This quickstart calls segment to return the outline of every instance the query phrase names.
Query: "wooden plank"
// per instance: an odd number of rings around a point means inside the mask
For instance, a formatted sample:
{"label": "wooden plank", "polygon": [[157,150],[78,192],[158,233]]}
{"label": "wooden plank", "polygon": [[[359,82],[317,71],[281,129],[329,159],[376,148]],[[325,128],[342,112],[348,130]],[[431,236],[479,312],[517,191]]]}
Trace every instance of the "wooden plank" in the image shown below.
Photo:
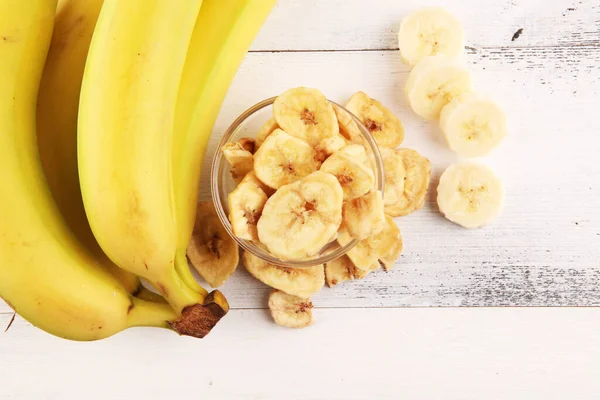
{"label": "wooden plank", "polygon": [[[364,90],[384,103],[400,116],[407,130],[405,145],[415,148],[430,158],[434,166],[434,177],[428,202],[422,211],[398,220],[405,240],[405,250],[396,270],[388,274],[377,272],[366,279],[321,292],[314,298],[318,307],[351,307],[551,305],[600,305],[600,206],[600,164],[596,161],[600,150],[600,121],[596,116],[600,82],[595,68],[600,62],[600,48],[581,46],[555,52],[544,49],[502,49],[480,50],[467,55],[477,88],[494,96],[504,105],[511,121],[511,135],[504,145],[484,161],[492,165],[506,182],[507,200],[504,213],[496,224],[480,230],[468,231],[451,224],[439,215],[435,202],[435,185],[440,174],[456,158],[444,143],[435,124],[423,122],[410,110],[401,91],[409,71],[399,62],[396,52],[302,53],[271,53],[251,54],[247,57],[230,90],[215,128],[206,158],[201,198],[209,198],[209,166],[220,137],[234,118],[252,104],[297,85],[317,86],[333,99],[342,102],[355,90]],[[242,268],[223,288],[234,308],[264,308],[268,289],[251,278]],[[0,305],[0,312],[11,311],[4,305]]]}
{"label": "wooden plank", "polygon": [[[600,391],[600,382],[597,378],[600,355],[600,309],[348,309],[343,310],[316,310],[316,325],[300,331],[275,326],[264,311],[234,311],[204,340],[181,338],[167,331],[147,328],[134,329],[101,342],[75,343],[54,338],[32,327],[19,318],[7,333],[0,333],[0,366],[1,398],[128,399],[135,397],[164,398],[253,399],[325,399],[329,400],[386,399],[408,398],[413,399],[574,399],[595,399]],[[0,326],[5,326],[8,316],[0,316]]]}
{"label": "wooden plank", "polygon": [[[473,47],[568,46],[585,43],[598,45],[600,34],[600,8],[596,1],[572,0],[557,0],[553,1],[537,0],[464,0],[460,1],[446,0],[410,0],[406,1],[382,0],[360,1],[334,0],[280,0],[258,37],[253,46],[253,51],[355,50],[374,49],[397,49],[397,32],[401,19],[413,10],[428,6],[443,6],[460,17],[465,29],[467,45]],[[523,28],[521,35],[513,41],[514,33]]]}

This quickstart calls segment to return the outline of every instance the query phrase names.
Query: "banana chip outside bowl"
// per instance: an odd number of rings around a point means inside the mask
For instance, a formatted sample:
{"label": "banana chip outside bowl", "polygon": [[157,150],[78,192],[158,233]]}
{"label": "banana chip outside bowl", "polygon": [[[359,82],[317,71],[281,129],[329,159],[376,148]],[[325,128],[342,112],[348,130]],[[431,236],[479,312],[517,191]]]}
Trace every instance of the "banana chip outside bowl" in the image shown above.
{"label": "banana chip outside bowl", "polygon": [[[246,138],[253,139],[258,146],[277,126],[273,121],[273,105],[277,97],[273,97],[262,101],[251,107],[240,115],[225,132],[214,155],[211,168],[211,194],[219,218],[229,235],[246,251],[273,265],[287,267],[307,267],[326,263],[340,257],[345,254],[357,244],[360,240],[354,240],[341,247],[335,239],[322,248],[315,256],[303,260],[285,261],[270,253],[266,246],[257,241],[244,239],[235,235],[229,217],[230,206],[229,201],[229,194],[235,190],[243,176],[232,174],[231,166],[224,155],[223,148],[231,148],[234,143],[241,143],[243,147],[254,150],[254,143],[247,145],[247,140],[239,141]],[[383,194],[385,177],[382,159],[376,143],[369,131],[355,116],[343,107],[329,100],[335,111],[340,124],[340,133],[347,138],[351,137],[353,142],[363,144],[375,175],[373,190],[380,190]],[[351,132],[344,132],[346,124],[356,128]],[[254,181],[258,182],[254,176]]]}

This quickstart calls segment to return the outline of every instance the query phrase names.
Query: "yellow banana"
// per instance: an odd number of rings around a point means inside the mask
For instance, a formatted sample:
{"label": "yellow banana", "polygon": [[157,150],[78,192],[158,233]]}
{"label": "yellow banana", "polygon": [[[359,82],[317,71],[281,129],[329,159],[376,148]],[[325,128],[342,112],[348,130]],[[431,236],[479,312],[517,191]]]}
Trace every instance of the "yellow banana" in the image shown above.
{"label": "yellow banana", "polygon": [[176,264],[179,271],[188,269],[185,254],[193,231],[201,172],[206,146],[226,93],[247,51],[277,0],[204,0],[193,33],[181,81],[177,104],[173,142],[173,173],[175,196],[175,210],[177,230],[177,249]]}
{"label": "yellow banana", "polygon": [[40,157],[48,185],[61,212],[70,228],[78,238],[103,266],[116,276],[130,293],[135,293],[142,289],[139,277],[116,266],[107,258],[98,245],[89,226],[83,204],[79,182],[77,160],[77,116],[81,86],[87,54],[96,22],[104,0],[60,0],[56,13],[53,34],[40,85],[37,110],[37,134]]}
{"label": "yellow banana", "polygon": [[[171,152],[175,107],[180,80],[191,36],[202,0],[179,1],[161,0],[105,0],[96,27],[90,48],[83,80],[79,112],[78,157],[81,186],[85,208],[94,235],[104,251],[115,264],[150,281],[178,313],[186,314],[191,318],[203,318],[206,291],[193,290],[175,269],[176,229],[174,214]],[[222,303],[223,312],[228,308],[227,303]],[[225,300],[220,294],[215,298]]]}
{"label": "yellow banana", "polygon": [[52,33],[57,0],[1,0],[0,5],[0,101],[0,168],[3,183],[11,189],[0,195],[0,296],[23,317],[35,325],[57,336],[75,340],[92,340],[107,337],[131,326],[165,326],[176,317],[168,305],[151,303],[131,297],[114,277],[98,265],[97,260],[77,240],[66,224],[46,183],[39,159],[35,126],[36,99],[42,72]]}

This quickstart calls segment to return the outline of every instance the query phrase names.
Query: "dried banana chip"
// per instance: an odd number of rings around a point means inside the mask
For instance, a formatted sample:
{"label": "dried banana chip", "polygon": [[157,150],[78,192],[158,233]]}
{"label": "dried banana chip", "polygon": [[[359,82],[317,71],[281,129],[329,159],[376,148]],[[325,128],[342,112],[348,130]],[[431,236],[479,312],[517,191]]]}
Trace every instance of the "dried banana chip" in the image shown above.
{"label": "dried banana chip", "polygon": [[235,270],[239,262],[239,249],[237,243],[229,235],[218,218],[212,201],[204,201],[198,203],[196,219],[192,238],[187,249],[187,256],[192,265],[211,287],[217,287],[224,283],[231,275]]}
{"label": "dried banana chip", "polygon": [[381,147],[396,148],[401,144],[404,138],[404,129],[399,119],[393,113],[377,100],[371,98],[363,92],[358,92],[351,96],[345,107],[355,115],[372,134],[377,144]]}
{"label": "dried banana chip", "polygon": [[276,266],[268,263],[248,252],[244,251],[242,255],[242,260],[245,267],[252,276],[269,286],[295,296],[306,298],[320,290],[324,284],[324,267],[321,265],[311,267],[293,268]]}
{"label": "dried banana chip", "polygon": [[253,154],[249,151],[239,142],[231,142],[224,145],[221,149],[224,156],[231,166],[231,174],[234,181],[239,182],[248,172],[252,171],[254,163],[253,158]]}
{"label": "dried banana chip", "polygon": [[382,195],[380,191],[375,191],[347,202],[343,205],[343,218],[344,226],[347,231],[353,238],[361,240],[381,232],[385,225],[384,205]]}
{"label": "dried banana chip", "polygon": [[338,135],[323,139],[315,148],[316,154],[316,158],[319,162],[323,162],[333,154],[339,151],[347,145],[346,141],[341,135]]}
{"label": "dried banana chip", "polygon": [[234,235],[242,239],[256,241],[258,241],[257,224],[268,198],[267,194],[262,189],[262,185],[255,176],[253,172],[249,172],[238,186],[228,195],[229,211],[229,217]]}
{"label": "dried banana chip", "polygon": [[256,140],[252,138],[250,138],[244,137],[246,138],[241,138],[238,142],[244,149],[253,154],[255,153],[256,147]]}
{"label": "dried banana chip", "polygon": [[348,256],[345,255],[325,264],[325,279],[328,286],[332,287],[345,281],[365,276],[362,271],[357,269]]}
{"label": "dried banana chip", "polygon": [[394,217],[403,216],[407,215],[423,207],[429,186],[431,171],[431,162],[414,150],[410,149],[399,149],[394,151],[402,160],[405,172],[404,186],[402,195],[397,197],[397,201],[392,203],[389,197],[384,199],[386,213]]}
{"label": "dried banana chip", "polygon": [[265,122],[257,134],[255,141],[255,150],[257,150],[271,133],[273,133],[276,129],[280,129],[275,118],[276,117],[271,117]]}
{"label": "dried banana chip", "polygon": [[282,130],[278,129],[270,134],[254,155],[254,171],[257,177],[264,183],[272,188],[277,189],[283,186],[299,180],[319,169],[320,164],[316,159],[316,153],[313,147],[301,140],[288,134]]}
{"label": "dried banana chip", "polygon": [[303,328],[311,325],[314,321],[312,313],[313,306],[309,298],[303,298],[287,294],[281,291],[275,290],[270,294],[268,304],[272,316],[276,324],[286,327],[295,328]]}
{"label": "dried banana chip", "polygon": [[276,119],[279,126],[291,135],[307,142],[312,146],[317,146],[322,139],[338,135],[339,131],[338,122],[335,113],[331,104],[321,92],[315,89],[301,87],[290,89],[278,96],[273,105],[273,114]]}
{"label": "dried banana chip", "polygon": [[267,202],[257,226],[260,241],[268,247],[270,252],[282,260],[303,260],[316,255],[329,241],[339,228],[342,218],[343,191],[339,183],[333,175],[317,171],[301,180],[281,187]]}
{"label": "dried banana chip", "polygon": [[[372,189],[375,179],[373,171],[362,163],[362,157],[366,160],[366,155],[362,146],[358,145],[345,146],[346,147],[329,157],[322,165],[320,171],[334,175],[338,180],[344,192],[344,201],[350,201],[367,193]],[[344,153],[345,149],[352,146],[362,149],[362,156],[350,157]]]}
{"label": "dried banana chip", "polygon": [[349,115],[348,111],[344,110],[339,106],[334,104],[333,106],[338,122],[340,134],[346,139],[351,142],[356,143],[361,145],[365,145],[365,141],[357,124],[353,118]]}
{"label": "dried banana chip", "polygon": [[[380,262],[385,264],[390,268],[395,261],[394,256],[399,253],[398,249],[402,250],[402,239],[400,231],[392,218],[389,215],[385,215],[386,221],[384,229],[377,234],[366,239],[361,240],[356,246],[349,250],[347,254],[357,268],[366,272],[372,271],[379,268]],[[339,232],[337,241],[340,245],[344,246],[354,239],[343,227]]]}

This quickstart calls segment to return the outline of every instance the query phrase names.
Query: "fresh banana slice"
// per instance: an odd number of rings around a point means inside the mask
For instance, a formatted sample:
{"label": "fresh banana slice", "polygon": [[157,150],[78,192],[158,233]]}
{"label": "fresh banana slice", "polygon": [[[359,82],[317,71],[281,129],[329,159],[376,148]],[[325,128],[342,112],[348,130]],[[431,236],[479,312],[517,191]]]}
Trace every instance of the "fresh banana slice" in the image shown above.
{"label": "fresh banana slice", "polygon": [[435,7],[418,10],[412,13],[403,19],[400,26],[398,38],[400,54],[403,62],[412,68],[423,59],[428,56],[441,55],[451,58],[456,58],[464,51],[464,33],[460,21],[453,15],[444,9]]}
{"label": "fresh banana slice", "polygon": [[264,183],[272,188],[277,189],[284,185],[297,181],[319,169],[320,164],[316,159],[316,152],[309,144],[297,138],[292,136],[280,129],[276,129],[271,135],[270,134],[254,155],[254,171],[257,177]]}
{"label": "fresh banana slice", "polygon": [[214,288],[219,286],[225,282],[235,270],[239,262],[239,249],[237,244],[229,235],[218,218],[212,201],[204,201],[198,203],[197,211],[193,235],[187,249],[187,256],[192,265],[210,286]]}
{"label": "fresh banana slice", "polygon": [[[380,264],[384,265],[384,260],[387,265],[393,264],[396,260],[394,256],[399,254],[398,248],[402,250],[402,239],[400,231],[392,218],[388,214],[385,217],[385,225],[382,231],[375,235],[360,241],[356,246],[349,250],[347,254],[357,268],[366,272],[369,272],[379,268]],[[347,245],[353,238],[345,228],[339,230],[338,243],[343,246]]]}
{"label": "fresh banana slice", "polygon": [[[402,160],[404,168],[405,174],[402,194],[392,204],[391,200],[395,196],[389,193],[386,186],[387,199],[389,203],[385,203],[385,213],[395,217],[407,215],[423,207],[429,186],[431,171],[431,162],[414,150],[410,149],[398,149],[394,151]],[[393,187],[398,181],[398,175],[392,175],[390,186]]]}
{"label": "fresh banana slice", "polygon": [[357,92],[351,96],[345,107],[357,117],[370,132],[378,145],[391,148],[396,148],[402,143],[404,136],[404,129],[399,119],[393,113],[377,100],[373,99],[363,92]]}
{"label": "fresh banana slice", "polygon": [[248,172],[252,171],[254,165],[253,154],[249,151],[239,142],[231,142],[224,145],[221,149],[224,156],[231,166],[231,174],[234,181],[239,182]]}
{"label": "fresh banana slice", "polygon": [[323,265],[299,268],[279,267],[268,263],[248,252],[244,251],[242,255],[242,260],[245,267],[251,275],[258,280],[269,286],[295,296],[306,298],[320,290],[324,284],[324,269]]}
{"label": "fresh banana slice", "polygon": [[384,228],[385,224],[384,204],[381,191],[375,191],[347,202],[343,206],[343,220],[345,228],[352,238],[361,240],[379,233]]}
{"label": "fresh banana slice", "polygon": [[263,208],[267,201],[268,197],[261,187],[253,172],[250,172],[228,196],[229,210],[229,218],[233,232],[236,236],[242,239],[255,241],[259,240],[256,225],[262,213]]}
{"label": "fresh banana slice", "polygon": [[506,116],[497,103],[469,91],[455,98],[443,108],[440,117],[440,127],[449,144],[450,148],[462,156],[469,157],[478,157],[487,155],[505,138],[507,129]]}
{"label": "fresh banana slice", "polygon": [[441,212],[448,219],[466,228],[476,228],[491,223],[501,212],[503,204],[503,188],[501,182],[489,168],[479,164],[466,162],[452,165],[446,169],[440,178],[437,201]]}
{"label": "fresh banana slice", "polygon": [[314,147],[324,138],[331,137],[339,134],[339,128],[337,119],[335,113],[331,104],[321,92],[316,89],[301,87],[290,89],[278,96],[273,105],[273,113],[279,126],[289,134],[305,141]]}
{"label": "fresh banana slice", "polygon": [[283,186],[268,200],[263,210],[262,216],[258,222],[258,234],[260,241],[268,247],[270,252],[282,260],[303,260],[316,255],[328,242],[339,228],[342,218],[342,206],[344,193],[340,184],[333,174],[317,171],[297,182]]}
{"label": "fresh banana slice", "polygon": [[339,131],[342,136],[349,141],[363,145],[365,144],[363,136],[357,124],[354,119],[350,116],[349,112],[343,109],[339,106],[335,104],[332,105],[338,121]]}
{"label": "fresh banana slice", "polygon": [[329,137],[324,139],[315,147],[316,155],[316,159],[320,162],[324,161],[334,153],[337,152],[347,145],[346,141],[340,134],[335,136]]}
{"label": "fresh banana slice", "polygon": [[312,310],[313,306],[311,300],[287,294],[281,291],[275,290],[269,296],[268,306],[275,323],[281,326],[293,328],[303,328],[311,325],[314,321]]}
{"label": "fresh banana slice", "polygon": [[[334,175],[339,182],[343,190],[344,197],[344,201],[352,200],[369,192],[373,187],[375,178],[372,170],[367,167],[363,164],[362,159],[354,159],[343,153],[345,148],[331,156],[322,164],[320,171]],[[352,145],[362,148],[364,155],[364,148],[359,145]]]}
{"label": "fresh banana slice", "polygon": [[414,112],[418,115],[427,120],[438,119],[443,107],[452,101],[452,99],[462,94],[471,90],[471,76],[468,70],[459,62],[447,59],[446,57],[438,55],[426,57],[416,65],[409,75],[405,89],[405,93]]}
{"label": "fresh banana slice", "polygon": [[241,138],[238,142],[244,149],[253,154],[255,153],[256,147],[256,140],[252,138],[244,137],[246,138]]}
{"label": "fresh banana slice", "polygon": [[385,174],[385,189],[383,199],[384,205],[395,205],[404,195],[404,186],[406,174],[402,158],[397,151],[387,148],[379,148],[383,163]]}
{"label": "fresh banana slice", "polygon": [[255,150],[257,150],[271,133],[273,133],[276,129],[280,129],[275,118],[276,117],[271,117],[265,122],[257,134],[255,141]]}
{"label": "fresh banana slice", "polygon": [[362,276],[364,273],[356,268],[348,256],[345,255],[325,264],[325,280],[328,286],[332,287],[345,281],[355,279],[358,275]]}

